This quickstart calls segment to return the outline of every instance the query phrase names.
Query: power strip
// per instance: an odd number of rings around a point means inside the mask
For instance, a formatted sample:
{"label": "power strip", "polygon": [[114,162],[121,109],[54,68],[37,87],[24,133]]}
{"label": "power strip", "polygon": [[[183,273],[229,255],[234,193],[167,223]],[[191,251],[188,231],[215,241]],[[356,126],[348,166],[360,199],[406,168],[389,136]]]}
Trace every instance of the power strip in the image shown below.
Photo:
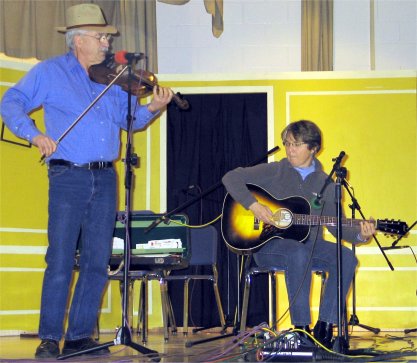
{"label": "power strip", "polygon": [[266,348],[260,351],[259,357],[261,361],[278,362],[282,361],[283,362],[304,362],[308,361],[312,362],[316,360],[316,354],[317,348],[313,348],[307,349],[306,348],[294,350],[292,349],[281,349],[281,350],[270,348]]}
{"label": "power strip", "polygon": [[310,340],[296,332],[290,331],[280,339],[269,344],[266,344],[258,353],[257,359],[261,361],[286,361],[295,362],[316,361],[316,352],[320,349]]}

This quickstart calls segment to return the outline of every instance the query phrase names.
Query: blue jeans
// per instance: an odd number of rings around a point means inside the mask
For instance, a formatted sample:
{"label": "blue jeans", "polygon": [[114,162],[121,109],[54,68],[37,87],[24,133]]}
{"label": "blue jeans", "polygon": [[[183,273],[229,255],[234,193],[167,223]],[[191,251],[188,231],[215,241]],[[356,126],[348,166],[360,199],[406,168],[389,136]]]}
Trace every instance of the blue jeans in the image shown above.
{"label": "blue jeans", "polygon": [[[275,267],[284,270],[290,309],[291,321],[293,325],[304,326],[311,324],[310,305],[311,271],[327,271],[327,280],[321,305],[319,311],[319,320],[331,323],[337,323],[337,258],[336,252],[337,244],[319,239],[315,245],[312,258],[308,266],[313,246],[313,241],[309,239],[304,243],[288,239],[273,239],[261,248],[254,256],[255,261],[259,267]],[[357,259],[349,248],[342,246],[342,295],[344,303],[353,278],[357,264]]]}
{"label": "blue jeans", "polygon": [[47,268],[44,275],[41,305],[39,335],[40,339],[53,339],[58,341],[63,337],[64,319],[69,298],[69,293],[73,274],[75,254],[79,237],[81,245],[80,266],[79,276],[75,288],[68,319],[68,327],[65,338],[69,340],[73,340],[90,337],[93,333],[104,289],[108,280],[107,269],[111,251],[113,230],[115,225],[116,207],[116,174],[113,168],[94,170],[64,166],[50,166],[48,171],[49,183],[49,207],[48,236],[49,244],[46,255]]}

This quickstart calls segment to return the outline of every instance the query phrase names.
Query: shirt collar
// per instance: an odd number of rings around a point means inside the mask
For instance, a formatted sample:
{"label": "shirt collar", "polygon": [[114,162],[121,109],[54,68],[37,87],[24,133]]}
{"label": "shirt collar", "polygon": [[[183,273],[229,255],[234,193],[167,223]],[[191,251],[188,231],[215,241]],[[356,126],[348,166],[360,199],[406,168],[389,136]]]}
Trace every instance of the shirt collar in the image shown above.
{"label": "shirt collar", "polygon": [[68,64],[69,69],[73,70],[79,67],[83,68],[82,67],[80,63],[72,51],[69,51],[66,55],[66,57]]}
{"label": "shirt collar", "polygon": [[294,169],[298,171],[301,176],[303,180],[310,174],[314,172],[316,169],[316,164],[314,158],[311,165],[307,167],[294,167]]}

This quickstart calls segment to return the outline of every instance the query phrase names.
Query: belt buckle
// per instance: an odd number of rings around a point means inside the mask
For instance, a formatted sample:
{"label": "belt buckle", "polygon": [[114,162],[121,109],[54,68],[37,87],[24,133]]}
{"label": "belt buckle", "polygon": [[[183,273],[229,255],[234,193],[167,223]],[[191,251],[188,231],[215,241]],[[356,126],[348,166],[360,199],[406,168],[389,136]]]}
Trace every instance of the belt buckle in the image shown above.
{"label": "belt buckle", "polygon": [[104,169],[106,166],[106,162],[100,161],[96,162],[92,162],[88,163],[88,168],[89,170],[96,169]]}

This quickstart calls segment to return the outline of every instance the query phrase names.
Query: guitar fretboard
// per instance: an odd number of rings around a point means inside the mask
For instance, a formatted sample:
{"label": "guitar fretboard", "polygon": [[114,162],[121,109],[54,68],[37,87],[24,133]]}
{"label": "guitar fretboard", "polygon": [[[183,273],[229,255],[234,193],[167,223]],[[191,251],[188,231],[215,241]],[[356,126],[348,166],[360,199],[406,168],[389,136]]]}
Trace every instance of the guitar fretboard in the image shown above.
{"label": "guitar fretboard", "polygon": [[[293,223],[297,225],[306,225],[313,226],[318,225],[333,226],[337,226],[337,217],[325,216],[312,215],[298,214],[293,214]],[[349,227],[354,227],[359,226],[361,221],[364,220],[354,219],[342,218],[342,226]]]}

